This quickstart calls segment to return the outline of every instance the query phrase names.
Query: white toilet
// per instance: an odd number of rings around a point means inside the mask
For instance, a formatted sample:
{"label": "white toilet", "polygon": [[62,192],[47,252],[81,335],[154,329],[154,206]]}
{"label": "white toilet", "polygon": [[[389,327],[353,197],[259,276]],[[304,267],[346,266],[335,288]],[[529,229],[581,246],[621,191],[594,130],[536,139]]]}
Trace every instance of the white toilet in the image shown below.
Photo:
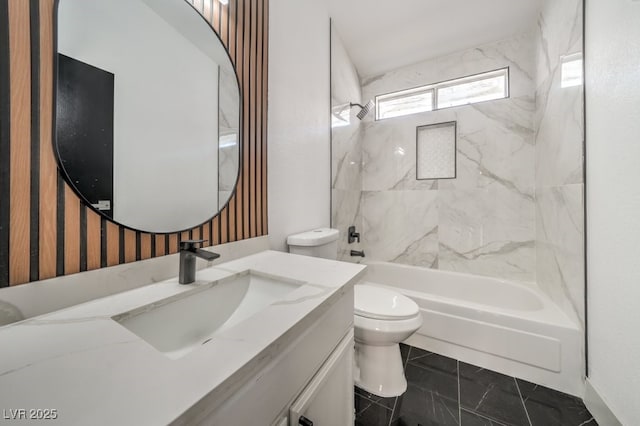
{"label": "white toilet", "polygon": [[[413,334],[422,324],[422,317],[416,303],[402,294],[389,289],[362,282],[354,287],[355,366],[355,384],[366,391],[379,396],[386,397],[398,396],[404,393],[407,387],[400,351],[399,343]],[[333,259],[337,259],[337,242],[340,232],[334,229],[322,228],[287,237],[290,253]]]}
{"label": "white toilet", "polygon": [[373,394],[384,397],[400,396],[408,389],[400,352],[399,343],[407,338],[417,331],[422,324],[422,317],[417,304],[407,297],[395,291],[363,282],[355,286],[355,299],[354,316],[356,360],[355,385]]}

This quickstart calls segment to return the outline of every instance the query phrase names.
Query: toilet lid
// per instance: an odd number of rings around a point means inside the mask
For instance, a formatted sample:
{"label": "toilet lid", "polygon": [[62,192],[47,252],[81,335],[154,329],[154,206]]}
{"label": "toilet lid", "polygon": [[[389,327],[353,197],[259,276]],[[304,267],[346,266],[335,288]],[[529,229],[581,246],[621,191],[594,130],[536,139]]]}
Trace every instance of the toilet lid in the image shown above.
{"label": "toilet lid", "polygon": [[395,291],[380,287],[363,284],[354,286],[355,295],[354,312],[358,316],[375,319],[392,320],[408,319],[416,316],[419,312],[419,308],[417,304],[407,297]]}

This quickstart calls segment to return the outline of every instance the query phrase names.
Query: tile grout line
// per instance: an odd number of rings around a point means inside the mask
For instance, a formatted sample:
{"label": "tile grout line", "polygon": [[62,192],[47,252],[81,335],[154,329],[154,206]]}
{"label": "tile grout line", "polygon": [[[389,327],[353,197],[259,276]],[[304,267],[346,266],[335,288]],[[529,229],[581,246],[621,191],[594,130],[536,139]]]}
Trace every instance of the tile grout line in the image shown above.
{"label": "tile grout line", "polygon": [[407,353],[407,357],[404,363],[403,370],[404,372],[406,369],[406,367],[409,362],[412,346],[408,346],[408,348],[409,348]]}
{"label": "tile grout line", "polygon": [[532,426],[532,423],[525,403],[518,383],[516,378],[514,376],[513,378],[514,382],[518,391],[519,396],[526,415],[529,422],[529,425]]}
{"label": "tile grout line", "polygon": [[457,371],[458,399],[458,411],[459,415],[458,424],[462,426],[461,407],[461,396],[460,375],[460,369],[459,365],[460,361],[456,360]]}
{"label": "tile grout line", "polygon": [[390,419],[388,425],[388,426],[392,426],[391,425],[393,421],[395,411],[397,403],[399,397],[395,397],[397,398],[395,399],[393,409],[392,408],[391,413]]}

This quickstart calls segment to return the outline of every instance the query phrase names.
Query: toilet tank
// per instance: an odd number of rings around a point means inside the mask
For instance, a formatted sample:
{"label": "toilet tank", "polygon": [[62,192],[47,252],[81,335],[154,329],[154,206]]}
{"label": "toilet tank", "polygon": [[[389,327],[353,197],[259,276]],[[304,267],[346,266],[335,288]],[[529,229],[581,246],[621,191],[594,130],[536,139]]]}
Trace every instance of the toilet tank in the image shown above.
{"label": "toilet tank", "polygon": [[323,228],[313,230],[289,236],[287,239],[290,253],[330,259],[337,259],[337,253],[339,232],[337,229]]}

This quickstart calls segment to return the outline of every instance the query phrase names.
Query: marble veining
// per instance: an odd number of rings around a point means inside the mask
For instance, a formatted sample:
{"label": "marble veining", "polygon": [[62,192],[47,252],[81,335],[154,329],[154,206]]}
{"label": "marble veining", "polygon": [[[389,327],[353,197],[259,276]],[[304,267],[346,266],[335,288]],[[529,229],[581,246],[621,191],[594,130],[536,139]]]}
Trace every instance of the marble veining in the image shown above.
{"label": "marble veining", "polygon": [[536,36],[537,71],[536,76],[535,146],[536,164],[536,271],[538,285],[572,318],[584,326],[584,211],[583,158],[584,124],[583,110],[584,96],[583,86],[561,87],[563,57],[582,51],[583,4],[582,0],[571,0],[560,2],[545,0],[542,5]]}
{"label": "marble veining", "polygon": [[[536,268],[535,261],[535,134],[535,33],[528,31],[514,37],[430,60],[363,81],[362,92],[365,99],[379,94],[506,67],[510,70],[510,98],[377,121],[367,118],[363,126],[362,159],[362,195],[361,210],[366,251],[374,259],[525,281],[535,281]],[[416,127],[450,121],[457,122],[457,175],[455,179],[416,180]]]}
{"label": "marble veining", "polygon": [[358,74],[338,34],[332,26],[331,31],[331,102],[332,112],[339,114],[344,123],[332,126],[331,139],[331,200],[332,204],[331,221],[331,226],[340,231],[340,238],[338,242],[338,259],[344,261],[357,262],[361,259],[350,256],[350,250],[362,250],[362,244],[358,243],[349,244],[346,237],[350,226],[356,226],[358,231],[362,231],[362,222],[360,212],[360,202],[362,186],[362,172],[363,138],[361,121],[355,116],[359,111],[357,107],[349,108],[349,103],[362,103],[362,98]]}
{"label": "marble veining", "polygon": [[363,218],[363,240],[369,257],[373,259],[431,267],[435,265],[437,260],[438,234],[438,203],[436,191],[383,191],[363,192],[362,209],[366,212]]}
{"label": "marble veining", "polygon": [[[346,289],[361,278],[363,266],[269,251],[199,271],[196,284],[182,286],[174,279],[103,298],[0,328],[0,343],[3,353],[0,363],[0,399],[5,407],[48,407],[58,409],[60,424],[167,424],[177,419],[191,407],[204,398],[212,402],[225,400],[231,391],[276,356],[316,320],[320,312],[324,312],[340,300]],[[169,359],[143,340],[111,319],[115,315],[189,292],[196,287],[243,273],[248,270],[261,274],[284,277],[304,284],[282,298],[281,303],[272,304],[200,346],[180,359]]]}

